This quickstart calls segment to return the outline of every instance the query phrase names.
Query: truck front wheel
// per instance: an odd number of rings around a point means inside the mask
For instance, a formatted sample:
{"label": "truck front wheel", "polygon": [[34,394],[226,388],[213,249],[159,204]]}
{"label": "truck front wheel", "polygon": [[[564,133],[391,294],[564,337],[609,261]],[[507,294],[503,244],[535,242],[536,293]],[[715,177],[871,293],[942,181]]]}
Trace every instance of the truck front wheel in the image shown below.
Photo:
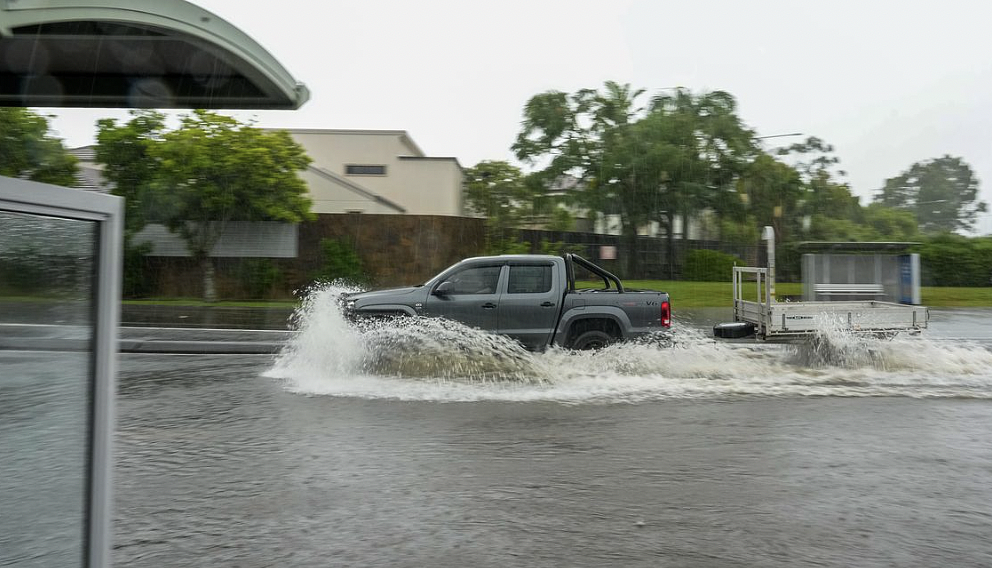
{"label": "truck front wheel", "polygon": [[576,350],[591,350],[603,348],[615,341],[615,338],[606,332],[599,330],[590,330],[581,334],[572,342],[571,349]]}

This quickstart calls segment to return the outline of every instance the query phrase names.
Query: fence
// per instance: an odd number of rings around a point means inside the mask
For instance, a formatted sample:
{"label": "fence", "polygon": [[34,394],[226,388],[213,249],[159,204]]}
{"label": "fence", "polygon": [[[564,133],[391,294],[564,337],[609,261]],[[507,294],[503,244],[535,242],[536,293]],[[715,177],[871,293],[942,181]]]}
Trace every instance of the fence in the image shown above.
{"label": "fence", "polygon": [[[291,297],[293,291],[307,287],[324,262],[321,245],[322,239],[334,239],[356,250],[371,286],[379,287],[407,285],[422,282],[460,259],[485,254],[485,223],[483,219],[439,216],[352,214],[321,214],[317,220],[299,225],[298,257],[289,259],[214,258],[218,292],[223,298]],[[520,241],[530,243],[532,253],[570,251],[581,255],[626,279],[682,279],[686,271],[686,261],[694,250],[709,250],[731,255],[751,267],[764,262],[762,246],[695,240],[675,240],[671,247],[665,238],[638,237],[635,253],[637,258],[633,271],[627,271],[625,262],[631,252],[621,236],[579,232],[562,232],[522,229],[513,232]],[[202,283],[199,265],[189,258],[149,257],[143,259],[138,267],[144,283],[139,296],[199,296]],[[272,275],[274,271],[259,263],[269,263],[279,275],[269,285],[257,275]],[[730,269],[720,265],[716,279],[730,281]]]}
{"label": "fence", "polygon": [[[718,241],[677,239],[671,244],[664,238],[642,236],[637,238],[636,247],[633,253],[637,255],[632,270],[627,270],[625,261],[631,253],[628,243],[622,236],[574,232],[558,232],[538,230],[518,230],[520,240],[531,243],[532,252],[541,252],[544,243],[561,243],[563,249],[581,255],[626,279],[667,279],[678,280],[683,278],[686,260],[690,252],[696,250],[710,250],[737,257],[747,265],[754,266],[763,261],[761,246],[754,245],[722,243]],[[729,281],[731,277],[728,269],[725,279]]]}

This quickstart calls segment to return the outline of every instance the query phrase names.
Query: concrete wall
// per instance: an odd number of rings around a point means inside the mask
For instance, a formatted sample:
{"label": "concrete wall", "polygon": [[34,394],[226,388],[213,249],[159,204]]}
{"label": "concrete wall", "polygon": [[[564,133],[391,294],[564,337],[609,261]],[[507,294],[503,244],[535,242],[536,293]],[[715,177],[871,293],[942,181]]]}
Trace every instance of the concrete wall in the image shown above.
{"label": "concrete wall", "polygon": [[[482,254],[484,245],[484,220],[446,216],[370,215],[362,214],[318,215],[318,221],[299,224],[298,258],[289,259],[269,259],[280,271],[282,279],[262,296],[270,298],[290,298],[293,291],[306,288],[323,263],[320,243],[325,237],[354,245],[373,287],[397,286],[421,283],[443,269],[464,258]],[[143,293],[148,296],[171,297],[200,297],[202,288],[202,277],[199,265],[189,258],[145,257],[143,271],[149,286]],[[218,258],[214,260],[218,293],[221,298],[234,299],[251,297],[244,280],[245,269],[258,259]]]}
{"label": "concrete wall", "polygon": [[367,273],[375,285],[388,286],[420,283],[461,259],[482,254],[484,246],[484,220],[444,216],[368,215],[320,215],[316,222],[301,224],[298,266],[299,276],[304,277],[318,269],[321,264],[320,239],[330,238],[349,243],[355,247]]}

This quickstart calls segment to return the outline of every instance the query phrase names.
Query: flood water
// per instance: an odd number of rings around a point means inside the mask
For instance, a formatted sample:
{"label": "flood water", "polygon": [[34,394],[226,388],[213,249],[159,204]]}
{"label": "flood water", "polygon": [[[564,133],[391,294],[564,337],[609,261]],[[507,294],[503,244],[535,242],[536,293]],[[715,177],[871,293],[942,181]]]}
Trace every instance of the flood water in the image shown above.
{"label": "flood water", "polygon": [[789,347],[756,348],[712,343],[700,332],[682,331],[674,345],[617,346],[601,353],[523,353],[511,344],[450,325],[390,323],[358,333],[346,326],[329,302],[316,302],[303,314],[301,334],[277,361],[270,357],[132,355],[123,357],[118,444],[116,561],[123,566],[783,566],[992,565],[992,344],[976,325],[982,311],[937,316],[930,338],[872,342],[837,336],[827,354],[817,357]]}
{"label": "flood water", "polygon": [[359,331],[347,326],[329,299],[317,294],[296,319],[300,331],[280,356],[134,354],[121,356],[116,447],[115,563],[127,567],[200,566],[493,566],[991,566],[992,560],[992,340],[988,310],[937,311],[926,337],[876,341],[834,334],[816,349],[714,343],[704,332],[711,316],[703,311],[676,321],[675,341],[616,346],[597,353],[525,353],[509,342],[448,323],[389,322]]}
{"label": "flood water", "polygon": [[918,565],[987,566],[992,564],[992,405],[986,400],[952,399],[724,396],[628,403],[515,402],[492,400],[447,403],[344,396],[301,396],[258,374],[267,364],[266,358],[190,357],[178,365],[175,356],[126,356],[118,441],[116,559],[121,566],[784,566],[811,565],[854,566]]}

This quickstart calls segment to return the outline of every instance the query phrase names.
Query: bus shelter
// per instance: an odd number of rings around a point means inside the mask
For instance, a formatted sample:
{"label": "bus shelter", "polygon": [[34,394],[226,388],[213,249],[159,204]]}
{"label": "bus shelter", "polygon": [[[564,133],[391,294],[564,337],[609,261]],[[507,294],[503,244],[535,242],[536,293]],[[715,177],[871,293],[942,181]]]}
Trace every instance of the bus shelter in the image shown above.
{"label": "bus shelter", "polygon": [[909,252],[912,247],[920,243],[908,242],[806,242],[799,245],[802,256],[803,301],[827,301],[872,300],[913,305],[921,304],[920,287],[920,254]]}

